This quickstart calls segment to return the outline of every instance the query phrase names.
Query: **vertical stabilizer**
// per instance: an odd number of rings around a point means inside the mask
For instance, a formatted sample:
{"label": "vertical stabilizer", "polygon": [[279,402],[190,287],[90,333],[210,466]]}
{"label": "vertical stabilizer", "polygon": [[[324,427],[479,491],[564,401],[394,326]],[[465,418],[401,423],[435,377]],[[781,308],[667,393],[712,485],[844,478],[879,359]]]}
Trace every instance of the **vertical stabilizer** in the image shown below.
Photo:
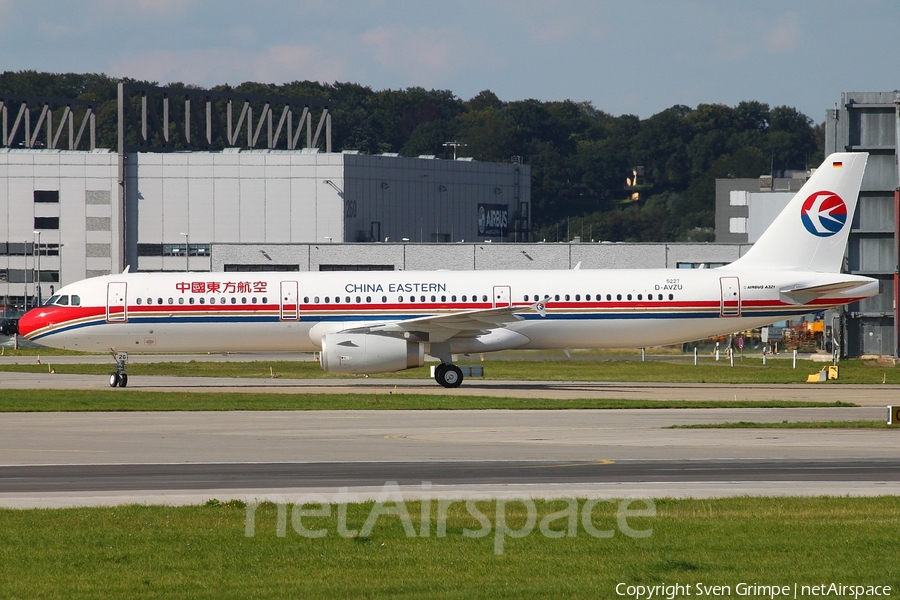
{"label": "vertical stabilizer", "polygon": [[810,270],[820,272],[840,272],[867,159],[868,153],[835,153],[828,157],[747,253],[726,268]]}

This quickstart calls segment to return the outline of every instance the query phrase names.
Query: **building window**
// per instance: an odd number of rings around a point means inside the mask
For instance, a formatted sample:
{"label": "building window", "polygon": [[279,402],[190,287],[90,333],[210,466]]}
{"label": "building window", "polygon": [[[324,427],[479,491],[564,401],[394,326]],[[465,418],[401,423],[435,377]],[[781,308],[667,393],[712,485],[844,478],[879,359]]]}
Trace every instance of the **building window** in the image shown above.
{"label": "building window", "polygon": [[748,217],[730,217],[729,220],[729,233],[740,234],[747,234],[747,225]]}
{"label": "building window", "polygon": [[[250,272],[259,271],[282,272],[293,272],[300,271],[299,264],[290,265],[284,264],[224,264],[224,272]],[[182,251],[184,247],[182,244]]]}
{"label": "building window", "polygon": [[138,256],[152,256],[157,257],[162,256],[162,244],[143,244],[139,243],[137,246]]}
{"label": "building window", "polygon": [[735,190],[731,190],[729,196],[729,202],[730,206],[748,206],[748,200],[749,194],[747,191]]}
{"label": "building window", "polygon": [[59,230],[59,217],[34,217],[34,229],[39,230]]}
{"label": "building window", "polygon": [[33,194],[34,202],[37,203],[59,203],[59,190],[34,190]]}
{"label": "building window", "polygon": [[379,265],[375,264],[361,265],[329,264],[321,264],[318,271],[394,271],[394,265]]}

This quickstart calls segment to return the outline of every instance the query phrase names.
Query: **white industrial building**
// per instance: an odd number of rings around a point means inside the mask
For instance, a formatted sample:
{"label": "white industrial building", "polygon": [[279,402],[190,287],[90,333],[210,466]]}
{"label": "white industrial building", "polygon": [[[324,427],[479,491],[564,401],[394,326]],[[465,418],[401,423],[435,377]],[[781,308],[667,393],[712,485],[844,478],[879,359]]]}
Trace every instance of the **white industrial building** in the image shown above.
{"label": "white industrial building", "polygon": [[[283,244],[406,241],[414,242],[515,241],[530,229],[530,168],[526,165],[383,155],[370,156],[353,153],[319,153],[315,149],[298,151],[229,149],[219,152],[135,153],[126,155],[125,204],[125,262],[141,271],[184,270],[188,257],[183,256],[186,241],[189,245],[191,270],[209,270],[212,247],[222,244]],[[249,264],[265,268],[268,262],[257,255]]]}

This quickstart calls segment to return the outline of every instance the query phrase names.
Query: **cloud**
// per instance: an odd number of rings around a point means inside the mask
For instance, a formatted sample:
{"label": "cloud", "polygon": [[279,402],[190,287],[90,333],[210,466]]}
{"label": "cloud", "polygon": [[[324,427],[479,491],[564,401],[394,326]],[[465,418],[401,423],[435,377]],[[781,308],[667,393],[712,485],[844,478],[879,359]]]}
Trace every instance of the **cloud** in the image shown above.
{"label": "cloud", "polygon": [[88,4],[98,4],[93,7],[88,6],[85,10],[89,12],[97,10],[107,13],[111,16],[116,15],[142,16],[165,17],[180,16],[184,14],[197,4],[197,0],[97,0]]}
{"label": "cloud", "polygon": [[535,42],[553,44],[571,41],[579,32],[581,28],[579,20],[573,17],[552,21],[542,22],[537,26],[531,25],[529,28],[531,35],[531,39]]}
{"label": "cloud", "polygon": [[801,35],[798,16],[796,13],[787,13],[779,18],[771,29],[767,32],[766,39],[766,49],[772,53],[781,53],[791,51],[796,47]]}
{"label": "cloud", "polygon": [[401,72],[409,79],[417,81],[428,80],[432,81],[445,75],[454,73],[459,66],[460,57],[467,53],[465,41],[453,31],[423,27],[415,29],[396,26],[386,26],[364,32],[360,37],[365,46],[371,51],[371,55],[375,62],[388,70]]}
{"label": "cloud", "polygon": [[314,46],[284,44],[272,46],[257,52],[228,48],[215,48],[183,51],[151,50],[133,56],[120,58],[109,65],[109,73],[115,76],[124,76],[166,83],[179,82],[207,86],[228,83],[234,85],[247,81],[266,83],[282,83],[297,80],[314,80],[322,82],[345,80],[348,72],[342,60],[326,57]]}

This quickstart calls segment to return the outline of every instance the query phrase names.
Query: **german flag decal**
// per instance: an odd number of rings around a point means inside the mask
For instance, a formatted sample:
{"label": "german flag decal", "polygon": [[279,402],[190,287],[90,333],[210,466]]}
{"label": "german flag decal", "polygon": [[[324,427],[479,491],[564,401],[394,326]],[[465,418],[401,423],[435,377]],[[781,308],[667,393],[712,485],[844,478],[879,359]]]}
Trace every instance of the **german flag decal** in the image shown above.
{"label": "german flag decal", "polygon": [[843,164],[843,163],[839,161],[835,161],[834,163],[833,161],[833,167],[836,168],[842,168]]}

